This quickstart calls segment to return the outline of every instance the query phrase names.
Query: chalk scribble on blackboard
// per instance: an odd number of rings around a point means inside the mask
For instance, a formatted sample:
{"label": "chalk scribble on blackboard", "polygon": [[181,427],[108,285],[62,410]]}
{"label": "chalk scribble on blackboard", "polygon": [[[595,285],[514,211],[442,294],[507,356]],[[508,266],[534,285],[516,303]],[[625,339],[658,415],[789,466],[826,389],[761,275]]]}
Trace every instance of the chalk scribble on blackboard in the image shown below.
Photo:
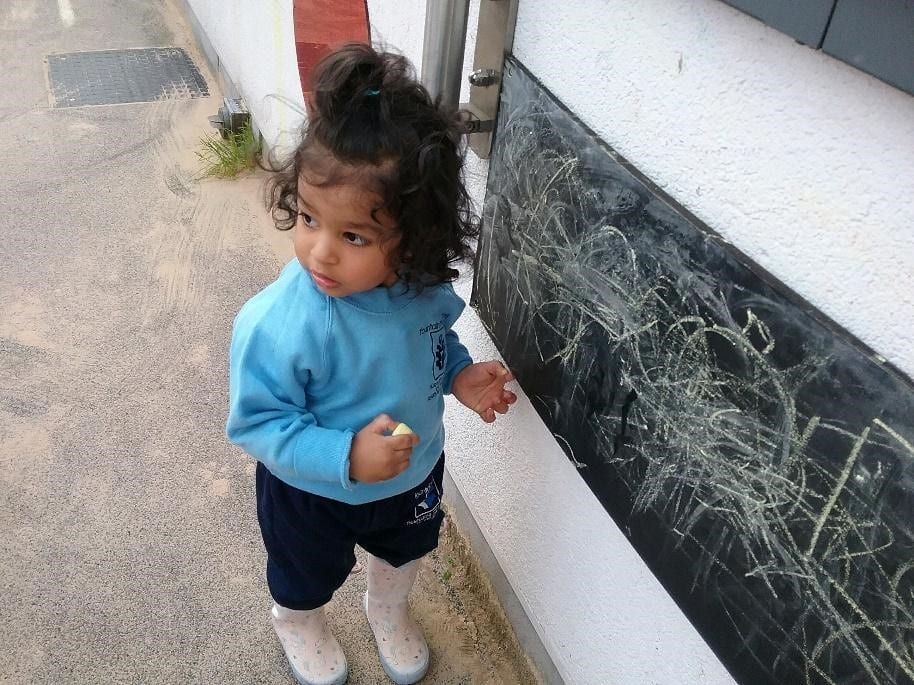
{"label": "chalk scribble on blackboard", "polygon": [[675,205],[562,108],[516,61],[509,59],[489,178],[473,303],[538,410],[588,484],[740,683],[888,684],[914,683],[914,388],[906,377],[878,362],[865,349]]}

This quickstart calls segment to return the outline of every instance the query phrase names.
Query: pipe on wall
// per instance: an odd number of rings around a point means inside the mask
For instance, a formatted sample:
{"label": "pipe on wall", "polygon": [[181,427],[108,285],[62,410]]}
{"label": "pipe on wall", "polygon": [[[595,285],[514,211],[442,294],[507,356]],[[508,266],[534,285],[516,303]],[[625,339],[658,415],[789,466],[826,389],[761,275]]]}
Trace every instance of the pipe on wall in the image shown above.
{"label": "pipe on wall", "polygon": [[441,96],[443,104],[457,109],[460,95],[464,53],[470,0],[428,0],[426,14],[421,73],[421,80],[433,97]]}

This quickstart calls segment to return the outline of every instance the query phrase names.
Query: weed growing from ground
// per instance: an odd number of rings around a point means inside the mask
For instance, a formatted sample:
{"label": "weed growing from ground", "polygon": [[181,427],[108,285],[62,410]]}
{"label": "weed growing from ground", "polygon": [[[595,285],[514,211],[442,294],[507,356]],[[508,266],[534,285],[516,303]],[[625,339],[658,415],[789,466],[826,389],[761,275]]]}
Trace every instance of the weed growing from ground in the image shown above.
{"label": "weed growing from ground", "polygon": [[200,139],[201,150],[195,152],[201,163],[201,170],[200,177],[233,178],[245,171],[252,169],[256,166],[258,156],[261,150],[261,143],[260,136],[254,132],[250,125],[245,125],[239,133],[230,133],[225,137],[215,134],[209,134]]}

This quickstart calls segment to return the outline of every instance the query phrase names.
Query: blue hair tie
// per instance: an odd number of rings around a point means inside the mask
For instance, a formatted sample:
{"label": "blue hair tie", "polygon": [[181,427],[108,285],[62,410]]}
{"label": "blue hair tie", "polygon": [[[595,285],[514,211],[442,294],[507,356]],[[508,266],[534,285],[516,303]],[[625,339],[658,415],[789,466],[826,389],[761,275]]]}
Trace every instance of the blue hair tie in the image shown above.
{"label": "blue hair tie", "polygon": [[370,88],[365,91],[365,95],[369,97],[379,96],[381,91],[379,90],[381,89],[374,88]]}

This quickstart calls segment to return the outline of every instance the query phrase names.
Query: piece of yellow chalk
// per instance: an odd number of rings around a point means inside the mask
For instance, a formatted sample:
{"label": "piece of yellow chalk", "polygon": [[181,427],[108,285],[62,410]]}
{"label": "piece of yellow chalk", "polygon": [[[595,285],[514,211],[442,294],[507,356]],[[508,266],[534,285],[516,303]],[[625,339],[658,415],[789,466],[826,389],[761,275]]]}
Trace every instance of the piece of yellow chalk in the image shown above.
{"label": "piece of yellow chalk", "polygon": [[412,434],[413,432],[412,430],[407,424],[400,422],[393,431],[391,435]]}

